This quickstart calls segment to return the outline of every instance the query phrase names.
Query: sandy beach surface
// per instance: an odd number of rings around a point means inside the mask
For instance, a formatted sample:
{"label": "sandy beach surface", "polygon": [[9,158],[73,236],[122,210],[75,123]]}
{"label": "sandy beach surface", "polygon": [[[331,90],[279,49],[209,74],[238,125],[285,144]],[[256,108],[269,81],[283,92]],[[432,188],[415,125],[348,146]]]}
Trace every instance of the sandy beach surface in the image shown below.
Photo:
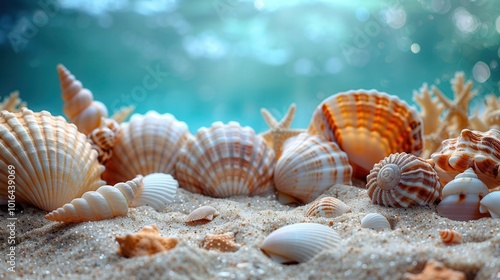
{"label": "sandy beach surface", "polygon": [[[280,204],[273,195],[268,197],[240,197],[221,199],[208,197],[179,189],[174,202],[160,213],[147,206],[130,209],[127,216],[103,221],[68,224],[51,222],[44,218],[45,212],[32,208],[26,208],[15,215],[15,272],[10,272],[7,254],[11,252],[7,239],[10,233],[7,218],[7,210],[4,206],[0,212],[2,241],[0,246],[4,260],[0,265],[0,278],[5,279],[239,279],[404,279],[405,272],[420,273],[428,260],[438,260],[451,269],[463,271],[469,279],[500,279],[500,220],[489,218],[464,222],[451,220],[438,216],[434,207],[389,208],[372,204],[364,189],[351,186],[335,185],[321,196],[331,196],[339,198],[351,207],[351,211],[337,218],[306,217],[305,213],[309,205],[291,207]],[[303,222],[313,222],[330,226],[340,234],[342,240],[336,248],[327,248],[310,261],[294,265],[282,265],[271,260],[259,248],[265,238],[273,231],[283,226]],[[143,227],[156,223],[162,236],[175,236],[181,242],[171,251],[143,257],[126,258],[118,254],[118,245],[114,236],[137,232]],[[238,251],[225,253],[203,249],[202,245],[205,235],[234,232],[237,243],[243,245]],[[189,212],[202,205],[211,205],[220,213],[213,221],[188,225],[184,221]],[[392,229],[379,231],[360,227],[360,218],[371,212],[380,213],[389,219]],[[464,242],[458,245],[444,245],[438,234],[439,229],[454,229],[462,234]]]}

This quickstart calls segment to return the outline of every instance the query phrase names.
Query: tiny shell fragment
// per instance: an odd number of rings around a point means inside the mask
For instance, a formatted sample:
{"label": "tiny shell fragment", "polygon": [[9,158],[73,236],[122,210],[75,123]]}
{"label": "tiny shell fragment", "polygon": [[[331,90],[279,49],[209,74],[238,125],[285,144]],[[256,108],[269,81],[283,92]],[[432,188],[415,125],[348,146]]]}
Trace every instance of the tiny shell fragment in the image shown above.
{"label": "tiny shell fragment", "polygon": [[218,215],[215,208],[211,206],[202,206],[192,211],[186,218],[186,223],[188,223],[201,220],[205,220],[212,221],[214,217]]}

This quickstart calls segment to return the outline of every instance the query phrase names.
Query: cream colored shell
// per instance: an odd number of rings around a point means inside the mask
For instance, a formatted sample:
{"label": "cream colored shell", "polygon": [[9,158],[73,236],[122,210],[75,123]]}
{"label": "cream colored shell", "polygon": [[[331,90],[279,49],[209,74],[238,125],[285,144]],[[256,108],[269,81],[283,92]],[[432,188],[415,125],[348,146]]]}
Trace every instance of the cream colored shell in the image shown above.
{"label": "cream colored shell", "polygon": [[341,150],[347,153],[354,170],[354,176],[364,179],[373,165],[391,154],[401,152],[417,155],[421,153],[423,147],[422,120],[417,111],[397,96],[373,90],[352,90],[345,92],[341,92],[327,98],[321,102],[314,112],[308,129],[309,133],[323,135],[327,140],[337,142]]}
{"label": "cream colored shell", "polygon": [[187,139],[190,135],[187,125],[183,122],[179,121],[171,114],[159,114],[153,111],[149,111],[144,115],[133,114],[129,122],[121,123],[121,132],[117,138],[113,150],[113,155],[110,160],[106,163],[106,169],[103,175],[103,179],[109,184],[113,184],[132,179],[138,174],[146,175],[153,173],[164,173],[174,175],[174,166],[178,159],[179,152]]}
{"label": "cream colored shell", "polygon": [[378,213],[370,213],[366,215],[361,219],[361,227],[364,228],[375,229],[373,230],[389,229],[391,228],[390,224],[386,217]]}
{"label": "cream colored shell", "polygon": [[45,211],[51,211],[80,196],[87,191],[95,190],[106,183],[99,178],[105,168],[97,162],[97,154],[86,140],[86,136],[78,131],[75,125],[67,123],[64,118],[51,116],[49,112],[43,111],[36,113],[23,107],[20,113],[13,113],[6,111],[0,112],[0,198],[7,199],[9,186],[15,186],[15,202],[34,206]]}
{"label": "cream colored shell", "polygon": [[302,133],[289,139],[284,143],[282,155],[277,161],[274,173],[274,183],[276,188],[280,193],[288,196],[301,203],[308,203],[314,200],[335,184],[340,184],[351,185],[352,168],[349,163],[347,156],[334,142],[330,142],[319,136],[306,133]]}
{"label": "cream colored shell", "polygon": [[211,206],[202,206],[192,211],[186,218],[186,223],[188,223],[201,220],[205,220],[212,221],[214,217],[218,215],[218,214],[215,208]]}
{"label": "cream colored shell", "polygon": [[176,177],[181,187],[189,191],[215,197],[226,197],[242,195],[263,195],[273,191],[272,178],[275,162],[275,155],[273,150],[267,146],[262,138],[257,136],[252,128],[240,126],[238,122],[230,122],[226,124],[215,122],[209,128],[203,127],[199,129],[195,137],[190,138],[182,149],[176,164]]}
{"label": "cream colored shell", "polygon": [[454,179],[457,174],[464,172],[467,168],[472,168],[480,180],[491,189],[500,186],[500,180],[499,172],[500,162],[500,131],[495,129],[491,129],[485,132],[463,129],[458,137],[449,139],[443,141],[439,150],[431,155],[435,170],[436,170],[443,185]]}
{"label": "cream colored shell", "polygon": [[387,206],[398,207],[408,207],[412,205],[426,205],[431,204],[440,197],[441,187],[437,174],[430,164],[418,157],[410,154],[402,153],[396,153],[390,155],[375,165],[367,177],[367,182],[366,187],[368,190],[368,195],[373,203]]}
{"label": "cream colored shell", "polygon": [[177,183],[170,175],[166,174],[154,173],[145,177],[138,175],[132,180],[122,183],[118,183],[113,186],[106,185],[101,187],[95,191],[86,192],[81,198],[77,198],[50,213],[45,216],[48,220],[62,222],[74,222],[95,221],[113,218],[119,216],[126,216],[128,212],[128,207],[136,207],[146,205],[153,207],[158,211],[162,210],[167,204],[172,201],[177,189]]}
{"label": "cream colored shell", "polygon": [[488,194],[481,199],[480,204],[480,212],[483,213],[488,213],[490,214],[492,218],[499,219],[500,217],[500,191],[495,191]]}
{"label": "cream colored shell", "polygon": [[298,223],[279,228],[267,236],[260,247],[263,252],[272,259],[280,263],[299,263],[306,262],[311,259],[324,250],[332,250],[336,248],[341,240],[340,236],[336,231],[329,227],[321,224],[313,223]]}
{"label": "cream colored shell", "polygon": [[311,204],[306,213],[306,216],[315,216],[328,218],[332,218],[337,217],[342,215],[350,210],[350,206],[349,206],[340,200],[334,197],[324,197],[319,199],[318,199]]}
{"label": "cream colored shell", "polygon": [[76,124],[78,130],[87,135],[94,129],[100,125],[101,119],[103,117],[108,117],[108,112],[106,106],[102,103],[93,99],[93,94],[87,89],[82,87],[82,83],[78,80],[61,64],[57,65],[57,66],[62,92],[62,98],[64,102],[64,106],[63,110],[65,115],[68,117],[70,122]]}

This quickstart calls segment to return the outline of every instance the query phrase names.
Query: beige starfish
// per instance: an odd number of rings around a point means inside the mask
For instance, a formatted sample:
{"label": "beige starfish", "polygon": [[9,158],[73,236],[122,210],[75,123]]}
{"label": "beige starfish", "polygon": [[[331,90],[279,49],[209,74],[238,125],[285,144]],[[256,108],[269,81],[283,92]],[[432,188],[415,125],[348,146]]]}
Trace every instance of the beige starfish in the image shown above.
{"label": "beige starfish", "polygon": [[203,247],[207,250],[218,250],[222,252],[234,252],[238,250],[241,246],[241,245],[235,242],[235,234],[232,232],[228,232],[223,234],[207,234],[204,242]]}
{"label": "beige starfish", "polygon": [[461,279],[465,280],[466,276],[464,272],[460,271],[453,270],[446,267],[443,263],[436,261],[431,260],[426,263],[424,270],[418,274],[409,273],[405,273],[404,278],[406,280],[416,280],[439,279],[454,279],[461,280]]}
{"label": "beige starfish", "polygon": [[296,106],[294,103],[292,103],[283,119],[279,122],[273,117],[269,111],[264,108],[260,109],[264,119],[268,125],[270,129],[262,134],[261,135],[269,146],[274,150],[277,158],[281,157],[283,143],[289,138],[298,135],[298,134],[307,131],[303,129],[291,129],[290,127],[294,117]]}

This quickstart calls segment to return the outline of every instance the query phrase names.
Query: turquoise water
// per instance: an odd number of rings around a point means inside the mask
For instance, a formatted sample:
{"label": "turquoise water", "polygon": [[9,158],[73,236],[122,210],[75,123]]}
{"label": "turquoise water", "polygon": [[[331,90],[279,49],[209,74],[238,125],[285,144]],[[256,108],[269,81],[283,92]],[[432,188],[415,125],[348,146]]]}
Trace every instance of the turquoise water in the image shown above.
{"label": "turquoise water", "polygon": [[192,132],[215,121],[236,121],[252,127],[258,132],[268,129],[258,110],[264,106],[280,119],[292,102],[297,103],[297,112],[293,127],[306,127],[315,107],[326,97],[340,91],[362,88],[383,90],[412,103],[412,92],[424,83],[436,84],[451,97],[449,81],[457,70],[473,81],[480,96],[473,101],[473,106],[480,106],[482,96],[491,93],[498,94],[500,83],[500,2],[495,0],[345,1],[338,0],[322,1],[248,1],[226,0],[190,1],[114,0],[96,1],[72,0],[58,1],[52,0],[26,1],[3,4],[0,11],[0,62],[0,95],[4,96],[17,89],[32,110],[48,110],[55,115],[63,114],[56,65],[62,63],[112,112],[121,106],[134,104],[138,113],[154,110],[171,113],[188,124]]}

